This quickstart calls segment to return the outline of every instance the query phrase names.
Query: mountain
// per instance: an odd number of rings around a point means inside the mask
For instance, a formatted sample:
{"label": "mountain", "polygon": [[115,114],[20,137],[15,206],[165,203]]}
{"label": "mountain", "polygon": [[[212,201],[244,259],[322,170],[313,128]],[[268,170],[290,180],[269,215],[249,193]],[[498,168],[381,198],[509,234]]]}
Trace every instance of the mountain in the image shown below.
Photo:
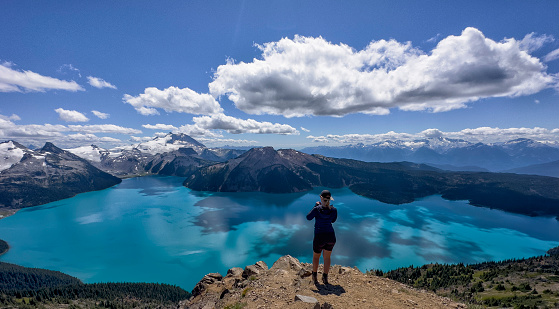
{"label": "mountain", "polygon": [[559,177],[559,160],[552,162],[541,164],[532,165],[514,169],[507,170],[506,172],[521,174],[536,175],[555,177]]}
{"label": "mountain", "polygon": [[185,134],[176,134],[170,133],[162,137],[157,137],[150,141],[144,142],[137,145],[134,148],[144,153],[148,153],[152,155],[178,150],[180,148],[192,148],[200,151],[206,147],[191,137]]}
{"label": "mountain", "polygon": [[492,171],[500,171],[535,164],[540,164],[559,160],[559,148],[550,146],[544,143],[528,139],[518,139],[509,141],[505,143],[488,144],[478,143],[474,144],[463,140],[438,137],[412,141],[386,141],[368,145],[361,144],[342,146],[324,146],[303,148],[301,151],[311,154],[320,154],[325,156],[358,160],[370,162],[385,162],[408,161],[436,165],[452,165],[454,170],[469,171],[480,169],[484,169]]}
{"label": "mountain", "polygon": [[14,164],[18,163],[26,154],[31,154],[32,151],[18,143],[14,141],[8,141],[0,143],[0,171],[10,168]]}
{"label": "mountain", "polygon": [[384,203],[399,204],[412,202],[418,198],[439,194],[448,199],[455,200],[469,200],[472,205],[502,209],[506,211],[530,215],[542,215],[559,216],[559,179],[549,177],[500,173],[454,172],[444,171],[425,165],[406,162],[396,163],[373,163],[354,160],[330,158],[319,155],[311,155],[290,149],[282,149],[277,151],[270,147],[252,149],[239,157],[225,162],[201,168],[185,180],[184,185],[194,190],[226,192],[247,192],[256,191],[272,193],[289,193],[309,190],[313,187],[328,187],[333,188],[348,187],[357,194],[376,199]]}
{"label": "mountain", "polygon": [[233,149],[208,148],[191,137],[185,134],[176,134],[170,133],[162,137],[157,137],[150,141],[126,147],[122,147],[108,150],[100,148],[94,145],[75,148],[67,150],[89,161],[95,166],[108,173],[123,178],[155,174],[185,176],[198,167],[217,162],[222,162],[240,155],[246,151]]}
{"label": "mountain", "polygon": [[121,182],[118,178],[102,171],[92,165],[86,160],[59,148],[51,143],[47,143],[40,150],[32,151],[12,141],[1,143],[0,149],[8,149],[7,152],[13,156],[3,156],[5,166],[23,153],[20,160],[0,172],[0,207],[11,208],[20,208],[39,205],[62,199],[71,197],[79,193],[105,189]]}
{"label": "mountain", "polygon": [[305,191],[312,189],[310,180],[314,181],[317,175],[305,167],[305,163],[318,162],[314,157],[292,150],[283,150],[275,151],[271,146],[262,148],[253,148],[237,158],[221,163],[200,169],[185,181],[186,186],[195,190],[206,191],[236,192],[241,191],[258,191],[274,193],[285,193]]}
{"label": "mountain", "polygon": [[191,148],[180,148],[177,150],[156,155],[143,167],[147,173],[172,176],[183,176],[181,177],[189,176],[199,168],[203,166],[207,166],[215,163],[217,161],[209,161],[200,158],[195,150]]}

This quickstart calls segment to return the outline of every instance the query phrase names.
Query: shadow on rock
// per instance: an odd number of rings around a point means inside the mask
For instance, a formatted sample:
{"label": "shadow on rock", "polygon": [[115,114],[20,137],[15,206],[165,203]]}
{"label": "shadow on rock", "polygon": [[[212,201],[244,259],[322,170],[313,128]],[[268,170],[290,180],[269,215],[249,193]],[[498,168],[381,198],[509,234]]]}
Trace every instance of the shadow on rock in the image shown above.
{"label": "shadow on rock", "polygon": [[339,296],[342,294],[346,293],[346,291],[342,286],[338,285],[331,285],[315,284],[317,290],[311,290],[315,293],[322,295],[328,295],[333,294]]}

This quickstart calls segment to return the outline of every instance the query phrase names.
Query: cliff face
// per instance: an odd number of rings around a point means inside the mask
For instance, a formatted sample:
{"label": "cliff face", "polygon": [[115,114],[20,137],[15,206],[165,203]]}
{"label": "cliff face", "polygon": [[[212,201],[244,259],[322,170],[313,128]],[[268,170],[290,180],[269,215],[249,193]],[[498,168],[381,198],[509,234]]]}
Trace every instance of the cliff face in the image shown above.
{"label": "cliff face", "polygon": [[[189,301],[183,304],[183,308],[199,309],[204,308],[285,308],[430,308],[465,308],[466,306],[438,296],[430,292],[417,290],[388,279],[362,273],[356,268],[343,267],[336,265],[331,268],[329,275],[329,285],[320,284],[314,285],[311,279],[312,264],[302,263],[290,256],[283,256],[276,261],[270,269],[263,261],[244,268],[233,268],[229,270],[225,277],[218,273],[208,274],[198,283],[192,292],[193,296]],[[321,277],[322,269],[322,264],[319,269],[319,278]]]}
{"label": "cliff face", "polygon": [[11,208],[21,208],[39,205],[62,199],[71,197],[79,193],[105,189],[121,182],[121,179],[104,172],[95,167],[85,160],[67,151],[61,149],[47,142],[42,149],[35,151],[28,150],[23,156],[20,161],[14,164],[9,168],[0,172],[0,207]]}

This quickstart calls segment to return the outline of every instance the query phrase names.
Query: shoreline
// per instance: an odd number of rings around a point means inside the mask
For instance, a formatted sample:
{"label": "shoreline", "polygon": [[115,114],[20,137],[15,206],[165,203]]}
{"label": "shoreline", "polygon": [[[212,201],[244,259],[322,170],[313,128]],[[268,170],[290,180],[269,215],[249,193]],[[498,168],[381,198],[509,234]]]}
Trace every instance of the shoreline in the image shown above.
{"label": "shoreline", "polygon": [[9,217],[17,213],[20,209],[1,208],[0,208],[0,220],[4,219],[5,218]]}

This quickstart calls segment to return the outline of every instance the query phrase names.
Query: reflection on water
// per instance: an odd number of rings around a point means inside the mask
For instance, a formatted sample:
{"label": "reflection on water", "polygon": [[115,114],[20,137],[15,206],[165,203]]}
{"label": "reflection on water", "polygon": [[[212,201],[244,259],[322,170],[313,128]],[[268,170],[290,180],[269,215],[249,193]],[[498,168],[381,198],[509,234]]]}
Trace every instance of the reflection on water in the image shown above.
{"label": "reflection on water", "polygon": [[[304,218],[317,200],[322,187],[306,193],[288,194],[193,192],[182,186],[183,177],[144,177],[124,180],[121,184],[106,190],[81,194],[73,198],[23,210],[15,215],[0,221],[0,238],[9,242],[12,248],[1,260],[26,266],[39,267],[62,271],[78,277],[86,282],[127,281],[159,282],[178,285],[189,290],[208,272],[224,273],[231,267],[244,267],[261,259],[270,265],[280,256],[288,254],[310,263],[312,256],[313,223]],[[333,263],[358,267],[363,270],[376,268],[385,270],[434,262],[445,263],[469,263],[539,255],[559,244],[559,222],[551,218],[534,218],[471,206],[461,201],[447,201],[438,196],[433,196],[405,205],[390,205],[356,195],[345,189],[331,189],[340,218],[334,225],[338,241],[333,253]]]}

